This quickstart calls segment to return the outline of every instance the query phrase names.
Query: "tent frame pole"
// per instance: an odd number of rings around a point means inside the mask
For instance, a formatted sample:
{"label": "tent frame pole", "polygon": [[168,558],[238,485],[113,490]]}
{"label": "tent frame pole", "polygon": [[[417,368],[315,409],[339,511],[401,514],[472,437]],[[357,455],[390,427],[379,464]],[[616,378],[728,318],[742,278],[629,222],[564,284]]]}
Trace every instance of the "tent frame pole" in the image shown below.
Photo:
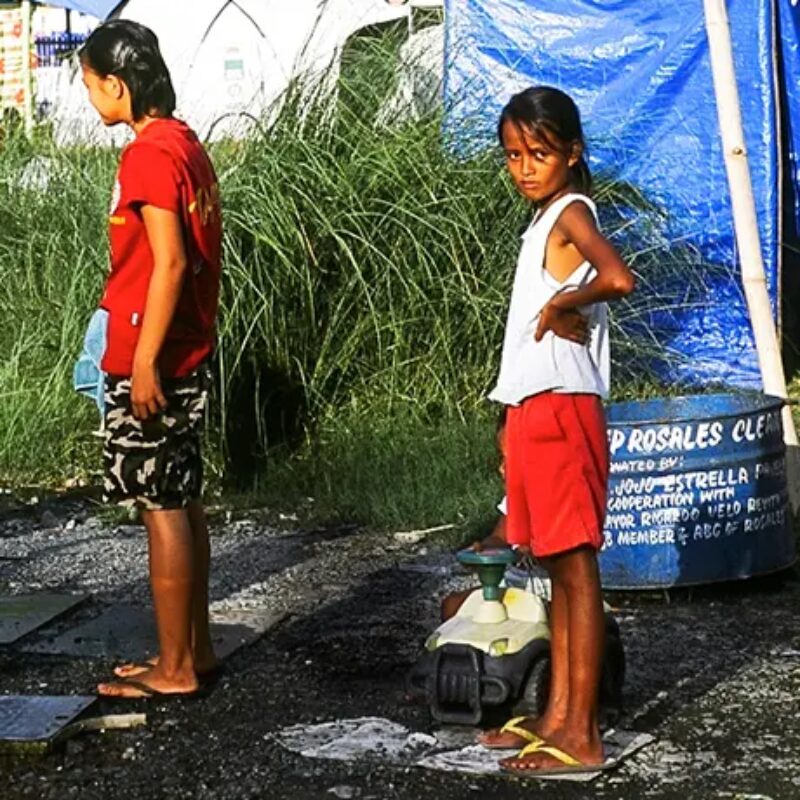
{"label": "tent frame pole", "polygon": [[[732,49],[730,27],[725,0],[703,0],[712,71],[724,157],[730,192],[736,240],[740,258],[743,287],[753,331],[764,393],[787,399],[787,389],[780,348],[767,287],[761,247],[759,228],[745,143]],[[784,438],[787,448],[787,475],[789,494],[793,513],[800,509],[800,465],[797,434],[789,405],[784,405],[782,412]]]}

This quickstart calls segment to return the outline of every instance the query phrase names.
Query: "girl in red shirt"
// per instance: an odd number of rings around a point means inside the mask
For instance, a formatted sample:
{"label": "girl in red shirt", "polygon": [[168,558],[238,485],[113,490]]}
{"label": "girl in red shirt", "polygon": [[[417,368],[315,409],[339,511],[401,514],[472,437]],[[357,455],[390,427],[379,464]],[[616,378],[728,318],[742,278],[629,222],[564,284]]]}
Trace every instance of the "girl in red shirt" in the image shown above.
{"label": "girl in red shirt", "polygon": [[171,79],[152,30],[130,20],[113,20],[93,31],[79,53],[90,101],[106,126],[126,124],[136,137],[122,152],[110,213],[111,269],[100,306],[108,313],[107,341],[102,364],[105,377],[104,493],[108,501],[139,508],[148,533],[150,576],[159,642],[159,656],[145,663],[124,665],[115,670],[118,680],[97,686],[101,695],[131,698],[192,695],[202,690],[218,667],[208,630],[209,539],[201,497],[202,477],[201,436],[209,385],[208,360],[213,348],[220,276],[221,224],[217,178],[202,145],[187,125],[173,117],[176,101]]}

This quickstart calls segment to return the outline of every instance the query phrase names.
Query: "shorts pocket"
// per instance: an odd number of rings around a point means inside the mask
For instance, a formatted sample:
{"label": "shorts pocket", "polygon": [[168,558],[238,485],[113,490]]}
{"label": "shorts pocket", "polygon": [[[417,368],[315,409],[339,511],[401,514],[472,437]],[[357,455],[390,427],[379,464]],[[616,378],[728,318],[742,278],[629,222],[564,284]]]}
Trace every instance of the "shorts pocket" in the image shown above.
{"label": "shorts pocket", "polygon": [[529,405],[526,409],[526,423],[527,433],[530,441],[537,443],[565,441],[566,437],[564,428],[559,418],[556,399],[551,392],[547,392],[536,396],[525,402]]}

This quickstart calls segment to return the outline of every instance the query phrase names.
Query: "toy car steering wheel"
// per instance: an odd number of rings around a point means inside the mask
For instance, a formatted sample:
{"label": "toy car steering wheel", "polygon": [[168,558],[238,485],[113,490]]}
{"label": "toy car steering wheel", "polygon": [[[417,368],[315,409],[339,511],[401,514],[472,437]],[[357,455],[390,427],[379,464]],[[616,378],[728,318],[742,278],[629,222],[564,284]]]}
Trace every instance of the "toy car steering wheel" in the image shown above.
{"label": "toy car steering wheel", "polygon": [[488,548],[480,550],[465,549],[458,552],[457,558],[460,563],[470,566],[506,566],[516,562],[516,553],[510,548]]}

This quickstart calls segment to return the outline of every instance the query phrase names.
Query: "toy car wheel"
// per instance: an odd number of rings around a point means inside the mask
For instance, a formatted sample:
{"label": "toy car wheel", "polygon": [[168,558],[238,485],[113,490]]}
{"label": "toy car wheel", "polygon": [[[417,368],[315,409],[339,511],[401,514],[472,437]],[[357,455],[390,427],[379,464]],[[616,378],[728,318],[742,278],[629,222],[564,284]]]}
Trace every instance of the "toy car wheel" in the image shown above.
{"label": "toy car wheel", "polygon": [[539,716],[545,711],[549,694],[551,663],[549,654],[543,654],[534,661],[526,679],[519,699],[513,709],[514,715]]}

